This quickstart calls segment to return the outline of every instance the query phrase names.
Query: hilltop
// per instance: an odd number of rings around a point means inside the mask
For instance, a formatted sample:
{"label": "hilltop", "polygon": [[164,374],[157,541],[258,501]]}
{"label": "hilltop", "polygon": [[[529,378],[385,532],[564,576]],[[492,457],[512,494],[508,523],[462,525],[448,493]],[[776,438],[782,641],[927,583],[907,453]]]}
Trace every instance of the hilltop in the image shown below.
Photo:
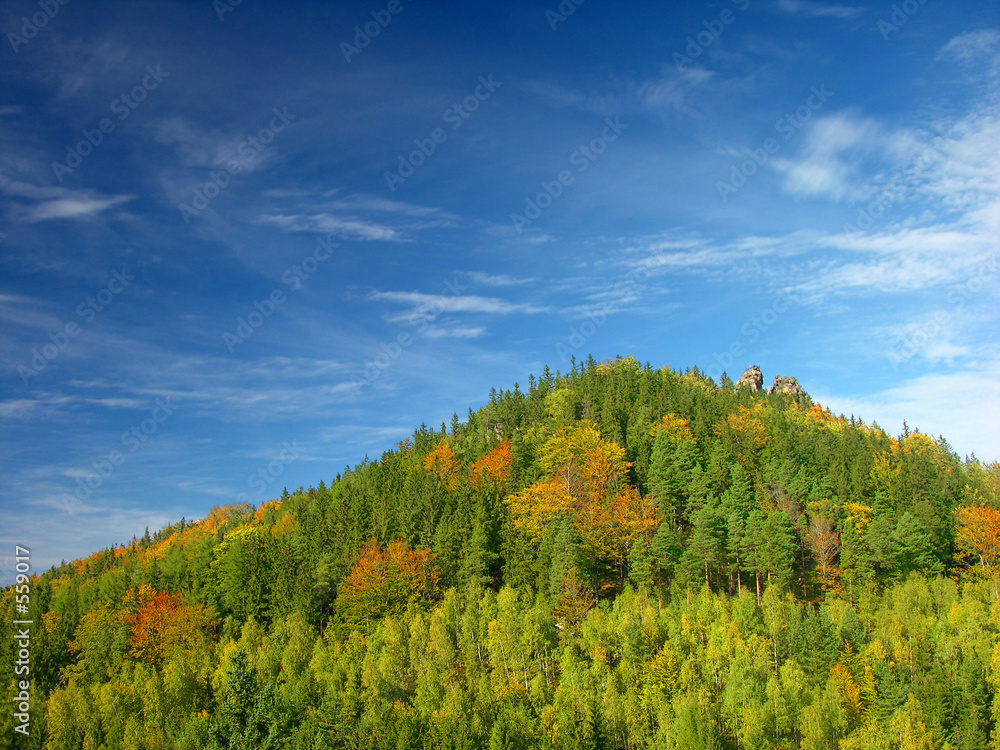
{"label": "hilltop", "polygon": [[[999,742],[1000,634],[1000,467],[958,457],[945,440],[909,430],[895,437],[856,416],[836,415],[813,401],[796,379],[778,375],[769,391],[756,367],[735,383],[624,359],[584,364],[491,394],[487,405],[436,429],[422,426],[379,458],[258,506],[231,504],[46,572],[31,581],[33,727],[49,747],[228,747],[667,748],[983,747]],[[6,622],[16,619],[12,586],[0,598]],[[1,719],[3,743],[13,736],[10,714]],[[15,643],[5,638],[0,650],[13,663]]]}

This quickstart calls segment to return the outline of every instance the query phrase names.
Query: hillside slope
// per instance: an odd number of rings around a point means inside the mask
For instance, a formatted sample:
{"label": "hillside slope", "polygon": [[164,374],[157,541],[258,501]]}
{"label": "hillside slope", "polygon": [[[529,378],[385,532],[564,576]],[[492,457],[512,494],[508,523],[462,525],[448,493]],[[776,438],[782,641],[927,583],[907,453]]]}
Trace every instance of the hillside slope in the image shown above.
{"label": "hillside slope", "polygon": [[[23,746],[58,748],[340,747],[459,748],[975,748],[1000,747],[1000,467],[957,457],[944,439],[908,431],[895,438],[857,418],[832,415],[785,378],[770,393],[756,387],[756,376],[717,384],[701,374],[643,367],[630,357],[530,379],[528,389],[493,392],[487,405],[437,430],[423,427],[380,458],[261,506],[226,506],[31,579],[32,737]],[[14,746],[14,718],[0,716],[0,746]],[[0,599],[5,623],[17,619],[13,586]],[[0,645],[4,663],[14,663],[16,642],[6,637]],[[19,690],[12,679],[6,686],[8,707]]]}

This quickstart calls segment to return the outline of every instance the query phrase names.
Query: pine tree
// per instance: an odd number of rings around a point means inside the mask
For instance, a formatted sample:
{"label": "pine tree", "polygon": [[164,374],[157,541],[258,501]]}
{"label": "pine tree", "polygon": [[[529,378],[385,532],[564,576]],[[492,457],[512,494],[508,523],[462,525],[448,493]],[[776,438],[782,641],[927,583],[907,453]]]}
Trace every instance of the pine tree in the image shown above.
{"label": "pine tree", "polygon": [[210,731],[211,747],[229,750],[275,750],[283,745],[275,726],[277,709],[274,686],[270,684],[263,688],[258,685],[257,671],[249,665],[246,654],[240,649],[232,654],[217,718],[213,723]]}

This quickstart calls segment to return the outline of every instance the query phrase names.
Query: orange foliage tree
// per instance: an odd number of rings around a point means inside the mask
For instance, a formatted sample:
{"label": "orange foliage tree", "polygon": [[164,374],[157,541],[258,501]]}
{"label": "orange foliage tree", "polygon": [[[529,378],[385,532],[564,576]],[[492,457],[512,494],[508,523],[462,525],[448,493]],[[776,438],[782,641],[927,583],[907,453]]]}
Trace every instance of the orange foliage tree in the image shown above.
{"label": "orange foliage tree", "polygon": [[424,457],[423,465],[426,472],[436,476],[446,491],[450,492],[454,490],[457,485],[459,464],[446,440],[442,440],[435,448]]}
{"label": "orange foliage tree", "polygon": [[568,517],[586,546],[599,558],[622,564],[635,541],[640,538],[650,539],[656,528],[655,505],[626,483],[630,464],[625,461],[625,450],[617,444],[602,438],[596,426],[587,421],[577,425],[562,427],[542,447],[538,461],[547,474],[544,478],[507,499],[514,525],[535,541],[541,538],[549,524],[561,515]]}
{"label": "orange foliage tree", "polygon": [[182,649],[189,649],[203,638],[215,624],[212,610],[199,604],[187,605],[183,603],[180,595],[156,591],[147,583],[137,589],[129,588],[115,608],[106,604],[92,610],[81,618],[72,639],[67,645],[71,652],[80,655],[80,668],[86,673],[106,679],[115,672],[121,662],[128,659],[160,667],[172,656]]}
{"label": "orange foliage tree", "polygon": [[364,629],[382,618],[401,614],[408,606],[429,601],[439,596],[439,573],[430,550],[413,550],[403,540],[397,539],[383,549],[375,539],[364,543],[358,560],[342,583],[336,602],[337,608],[349,626]]}
{"label": "orange foliage tree", "polygon": [[130,589],[123,597],[122,621],[128,628],[129,636],[127,657],[159,666],[179,648],[189,648],[206,628],[212,624],[212,612],[201,605],[184,605],[179,594],[157,592],[148,585],[142,585],[138,590]]}
{"label": "orange foliage tree", "polygon": [[473,462],[469,469],[469,482],[474,491],[490,494],[503,491],[511,476],[513,464],[513,458],[510,439],[505,439],[477,461]]}

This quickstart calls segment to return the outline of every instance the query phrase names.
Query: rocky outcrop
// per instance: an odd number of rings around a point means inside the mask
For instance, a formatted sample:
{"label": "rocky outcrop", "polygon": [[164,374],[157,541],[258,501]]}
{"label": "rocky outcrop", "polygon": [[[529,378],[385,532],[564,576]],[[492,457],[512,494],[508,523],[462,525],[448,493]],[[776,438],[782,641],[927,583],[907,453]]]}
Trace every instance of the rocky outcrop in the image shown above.
{"label": "rocky outcrop", "polygon": [[747,387],[754,392],[760,391],[763,387],[763,376],[759,367],[753,364],[745,371],[737,383],[735,388],[738,390],[743,387]]}
{"label": "rocky outcrop", "polygon": [[777,375],[775,377],[773,385],[769,391],[770,394],[781,393],[788,394],[796,398],[802,397],[802,390],[797,381],[794,377],[788,377]]}

